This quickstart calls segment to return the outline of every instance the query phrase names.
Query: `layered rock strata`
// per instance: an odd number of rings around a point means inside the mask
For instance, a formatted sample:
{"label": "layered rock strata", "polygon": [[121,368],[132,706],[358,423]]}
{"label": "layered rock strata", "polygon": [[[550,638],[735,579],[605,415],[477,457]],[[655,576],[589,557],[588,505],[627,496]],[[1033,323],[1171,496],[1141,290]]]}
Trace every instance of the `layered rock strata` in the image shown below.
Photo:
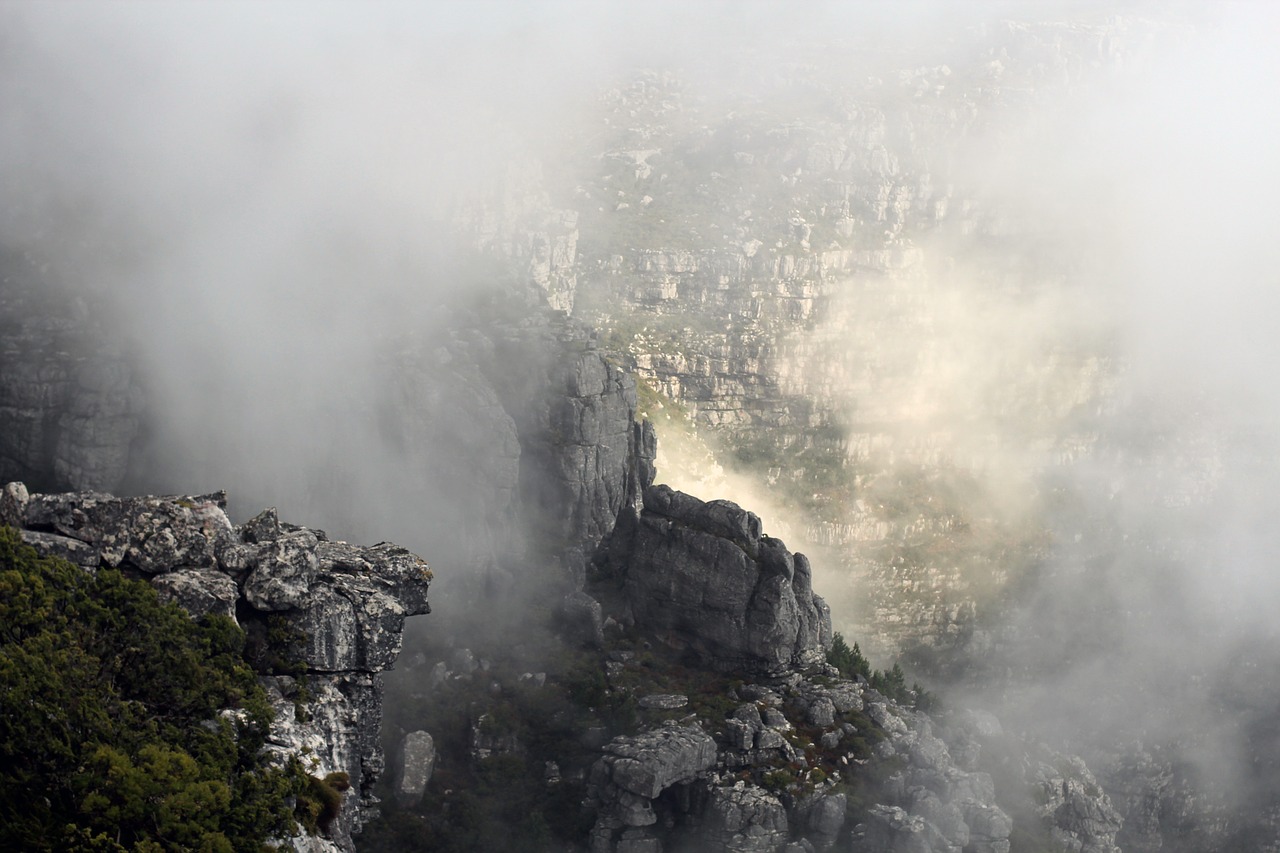
{"label": "layered rock strata", "polygon": [[90,570],[108,566],[149,580],[163,596],[177,602],[194,617],[216,612],[236,620],[249,634],[249,648],[276,712],[268,743],[280,756],[304,756],[311,774],[346,773],[353,782],[326,839],[296,839],[299,849],[353,851],[351,837],[375,811],[373,787],[385,767],[380,745],[382,673],[396,661],[405,617],[428,612],[429,567],[420,557],[387,542],[369,547],[329,540],[324,532],[280,522],[270,509],[245,524],[234,526],[225,513],[226,495],[117,497],[102,493],[29,494],[23,483],[13,482],[0,493],[0,522],[20,529],[23,540],[42,553],[62,557]]}

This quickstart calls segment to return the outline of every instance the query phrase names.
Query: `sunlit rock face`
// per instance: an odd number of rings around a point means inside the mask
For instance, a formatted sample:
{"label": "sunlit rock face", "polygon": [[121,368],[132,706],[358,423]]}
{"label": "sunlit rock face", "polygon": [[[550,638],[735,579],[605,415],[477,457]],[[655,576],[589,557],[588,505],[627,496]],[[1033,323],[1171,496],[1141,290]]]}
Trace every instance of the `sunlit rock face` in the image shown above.
{"label": "sunlit rock face", "polygon": [[631,617],[639,629],[676,648],[688,649],[714,668],[772,675],[821,662],[832,640],[830,612],[822,598],[813,592],[810,566],[805,556],[789,552],[781,541],[763,535],[759,518],[728,501],[705,502],[663,486],[647,487],[639,519],[616,532],[610,546],[610,559]]}
{"label": "sunlit rock face", "polygon": [[[423,559],[388,542],[368,547],[328,539],[324,532],[280,522],[272,509],[241,525],[232,525],[225,512],[226,493],[192,496],[118,498],[104,493],[29,494],[22,483],[9,483],[0,495],[0,522],[20,528],[23,540],[41,552],[65,558],[88,569],[112,567],[148,578],[158,591],[196,617],[215,612],[236,619],[249,635],[249,649],[277,714],[268,739],[270,747],[282,756],[305,756],[311,773],[347,772],[353,784],[327,840],[299,842],[303,849],[353,849],[351,834],[359,831],[376,800],[371,792],[384,767],[380,741],[382,698],[381,673],[396,662],[405,617],[430,612],[427,596],[431,573]],[[277,674],[283,662],[292,675]],[[305,675],[305,693],[297,676]]]}

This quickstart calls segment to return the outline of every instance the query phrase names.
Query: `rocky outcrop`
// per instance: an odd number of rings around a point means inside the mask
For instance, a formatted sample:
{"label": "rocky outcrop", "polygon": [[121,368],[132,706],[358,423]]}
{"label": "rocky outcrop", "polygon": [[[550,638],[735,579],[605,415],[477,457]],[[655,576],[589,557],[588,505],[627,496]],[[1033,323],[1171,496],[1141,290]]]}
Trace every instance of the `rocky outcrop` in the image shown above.
{"label": "rocky outcrop", "polygon": [[372,790],[384,767],[380,743],[382,672],[396,662],[405,617],[430,611],[427,596],[431,573],[423,559],[388,542],[366,547],[328,539],[324,532],[282,523],[272,509],[237,527],[225,514],[226,494],[158,497],[115,497],[102,493],[29,494],[22,483],[8,483],[0,497],[0,521],[20,529],[23,540],[42,553],[66,558],[90,570],[109,566],[150,580],[160,593],[197,616],[215,612],[235,619],[248,633],[250,650],[276,712],[268,746],[282,755],[306,755],[311,773],[345,772],[353,784],[325,842],[332,849],[352,850],[351,834],[358,832],[377,802]]}
{"label": "rocky outcrop", "polygon": [[415,805],[420,801],[433,772],[436,756],[436,750],[432,736],[426,731],[415,731],[406,735],[402,744],[395,793],[396,799],[402,806]]}
{"label": "rocky outcrop", "polygon": [[728,501],[705,502],[663,486],[647,487],[639,517],[619,528],[609,545],[609,564],[629,618],[643,633],[657,637],[668,645],[690,651],[715,668],[761,674],[776,674],[821,662],[832,639],[830,613],[824,601],[812,591],[810,564],[803,555],[790,553],[781,541],[763,535],[760,518]]}
{"label": "rocky outcrop", "polygon": [[1084,762],[1076,756],[1066,756],[1042,746],[1031,758],[1026,776],[1042,817],[1051,827],[1051,836],[1066,849],[1083,853],[1120,853],[1115,839],[1123,824],[1123,819]]}
{"label": "rocky outcrop", "polygon": [[698,727],[672,726],[641,734],[616,738],[604,748],[604,754],[591,769],[591,792],[597,811],[597,819],[589,837],[592,853],[609,853],[624,849],[643,849],[636,845],[654,838],[643,830],[659,822],[652,802],[675,785],[687,785],[714,766],[717,754],[715,741]]}

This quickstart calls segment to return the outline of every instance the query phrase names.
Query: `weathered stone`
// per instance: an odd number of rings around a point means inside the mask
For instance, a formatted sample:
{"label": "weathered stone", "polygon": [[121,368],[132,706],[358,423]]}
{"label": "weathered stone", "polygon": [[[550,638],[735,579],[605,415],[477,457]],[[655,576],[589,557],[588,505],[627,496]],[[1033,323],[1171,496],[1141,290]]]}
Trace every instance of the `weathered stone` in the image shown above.
{"label": "weathered stone", "polygon": [[307,603],[308,594],[318,572],[317,546],[319,540],[312,531],[300,530],[283,534],[267,542],[258,559],[257,564],[244,583],[243,591],[246,599],[259,610],[276,611],[300,608]]}
{"label": "weathered stone", "polygon": [[561,603],[561,614],[571,642],[596,648],[603,647],[604,641],[602,609],[599,602],[584,592],[577,590],[565,595]]}
{"label": "weathered stone", "polygon": [[712,787],[706,809],[705,826],[702,833],[707,849],[718,851],[734,851],[738,853],[771,853],[788,840],[788,823],[786,811],[777,798],[754,786]]}
{"label": "weathered stone", "polygon": [[936,737],[925,735],[918,738],[915,744],[909,749],[909,759],[914,766],[933,769],[952,764],[951,760],[944,742]]}
{"label": "weathered stone", "polygon": [[[61,552],[83,565],[122,565],[148,574],[161,595],[175,601],[195,616],[211,613],[248,616],[260,627],[263,613],[253,614],[257,603],[275,607],[284,600],[297,601],[306,582],[305,610],[289,609],[285,615],[306,630],[307,697],[293,678],[265,676],[261,679],[275,712],[266,747],[281,758],[306,755],[309,772],[322,776],[331,772],[346,772],[353,782],[322,849],[351,851],[351,833],[358,831],[375,801],[372,789],[384,767],[380,744],[382,686],[377,672],[391,665],[399,651],[404,616],[428,611],[427,590],[431,575],[424,561],[404,549],[385,543],[368,548],[325,540],[312,531],[266,522],[275,515],[260,516],[256,525],[262,542],[243,542],[224,514],[226,495],[124,498],[90,492],[27,496],[23,535],[51,552]],[[238,547],[252,551],[253,574],[225,570],[216,555]],[[273,567],[285,574],[283,579],[270,576]],[[18,488],[8,490],[16,505]]]}
{"label": "weathered stone", "polygon": [[[935,792],[925,789],[917,789],[912,797],[910,812],[923,818],[938,831],[941,836],[955,850],[966,848],[970,842],[970,830],[960,806],[953,802],[943,802]],[[989,820],[984,827],[987,832],[993,831],[993,825]],[[984,836],[984,841],[991,842],[999,839],[989,836]]]}
{"label": "weathered stone", "polygon": [[640,698],[637,703],[640,708],[658,710],[675,710],[687,706],[689,701],[687,696],[676,694],[650,694]]}
{"label": "weathered stone", "polygon": [[55,534],[28,530],[21,530],[21,538],[24,543],[33,547],[39,554],[63,559],[85,568],[96,568],[100,562],[97,550],[91,546],[76,539]]}
{"label": "weathered stone", "polygon": [[762,718],[758,706],[754,703],[744,703],[734,710],[731,717],[746,724],[753,730],[759,730],[763,725]]}
{"label": "weathered stone", "polygon": [[725,501],[706,503],[660,485],[646,490],[643,510],[637,523],[619,531],[610,547],[610,561],[624,577],[624,593],[638,627],[666,642],[691,649],[712,666],[774,674],[821,660],[831,638],[830,618],[825,603],[812,592],[803,578],[797,587],[794,558],[779,541],[761,536],[759,518]]}
{"label": "weathered stone", "polygon": [[760,750],[775,749],[782,749],[788,744],[782,734],[776,730],[771,729],[763,729],[756,733],[755,742],[755,748]]}
{"label": "weathered stone", "polygon": [[420,801],[433,772],[436,758],[436,751],[433,738],[427,731],[415,731],[406,735],[402,744],[398,775],[394,789],[397,802],[406,807],[416,806]]}
{"label": "weathered stone", "polygon": [[726,737],[730,746],[737,749],[744,750],[752,749],[755,744],[756,729],[752,728],[748,723],[737,719],[728,719],[725,724],[726,728]]}
{"label": "weathered stone", "polygon": [[29,494],[24,482],[8,482],[0,492],[0,525],[21,528],[25,526],[26,507],[29,500]]}
{"label": "weathered stone", "polygon": [[184,568],[154,576],[151,582],[163,598],[175,602],[196,619],[210,613],[224,616],[236,620],[236,604],[239,599],[239,590],[233,578],[216,569],[190,569]]}
{"label": "weathered stone", "polygon": [[807,709],[807,718],[809,723],[814,726],[825,727],[833,725],[835,717],[835,708],[831,700],[824,696],[812,702]]}
{"label": "weathered stone", "polygon": [[1077,757],[1063,755],[1041,745],[1039,754],[1027,769],[1026,780],[1032,788],[1037,810],[1055,838],[1064,846],[1094,853],[1118,853],[1115,839],[1123,824],[1122,818],[1083,761]]}
{"label": "weathered stone", "polygon": [[652,799],[674,783],[691,779],[697,774],[713,766],[716,756],[715,741],[696,727],[667,726],[644,734],[617,737],[606,746],[606,756],[600,760],[609,768],[610,779],[621,789]]}

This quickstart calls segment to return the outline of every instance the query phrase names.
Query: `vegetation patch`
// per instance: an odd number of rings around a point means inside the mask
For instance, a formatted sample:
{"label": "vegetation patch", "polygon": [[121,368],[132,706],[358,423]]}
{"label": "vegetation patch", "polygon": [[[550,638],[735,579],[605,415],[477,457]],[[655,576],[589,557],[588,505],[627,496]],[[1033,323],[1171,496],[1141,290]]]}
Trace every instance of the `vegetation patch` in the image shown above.
{"label": "vegetation patch", "polygon": [[147,850],[260,851],[268,838],[287,836],[297,830],[292,802],[309,784],[298,763],[278,767],[262,752],[273,711],[244,658],[245,636],[232,620],[215,614],[194,622],[176,605],[161,602],[151,585],[106,568],[90,573],[66,561],[41,557],[10,528],[0,528],[0,765],[0,850]]}

